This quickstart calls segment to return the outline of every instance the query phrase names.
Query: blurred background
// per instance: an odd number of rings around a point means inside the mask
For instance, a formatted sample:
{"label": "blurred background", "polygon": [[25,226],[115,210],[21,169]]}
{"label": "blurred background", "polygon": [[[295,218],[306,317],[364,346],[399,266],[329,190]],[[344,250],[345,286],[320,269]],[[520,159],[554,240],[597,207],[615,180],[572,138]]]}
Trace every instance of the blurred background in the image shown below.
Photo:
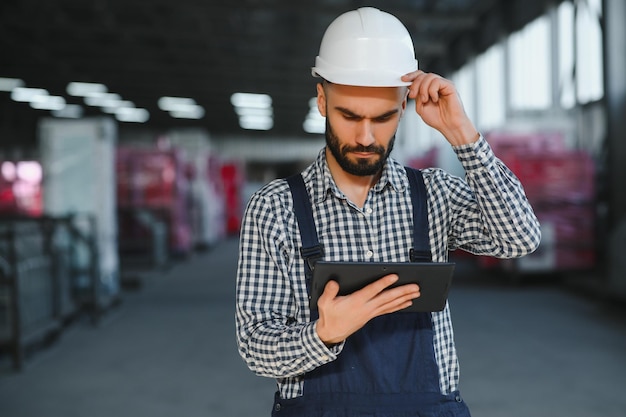
{"label": "blurred background", "polygon": [[[324,121],[314,103],[316,80],[309,75],[325,28],[338,14],[362,6],[373,6],[396,15],[411,31],[420,68],[454,80],[468,113],[498,155],[520,179],[542,225],[543,239],[536,253],[512,262],[452,252],[458,268],[450,297],[462,370],[461,388],[475,415],[622,416],[626,403],[620,390],[626,385],[626,272],[626,162],[626,4],[621,0],[322,0],[301,4],[284,0],[107,0],[1,0],[0,11],[0,416],[188,415],[231,416],[268,415],[274,389],[273,381],[252,375],[237,355],[234,332],[234,291],[239,225],[248,197],[264,183],[306,168],[324,145]],[[393,157],[416,168],[436,166],[463,177],[463,170],[445,140],[409,111],[400,123]]]}

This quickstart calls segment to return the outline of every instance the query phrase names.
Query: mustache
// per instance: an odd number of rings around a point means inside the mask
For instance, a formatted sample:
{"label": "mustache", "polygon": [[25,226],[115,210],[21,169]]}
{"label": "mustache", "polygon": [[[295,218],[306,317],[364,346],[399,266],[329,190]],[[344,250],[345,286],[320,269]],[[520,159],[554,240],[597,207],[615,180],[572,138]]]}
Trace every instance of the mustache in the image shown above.
{"label": "mustache", "polygon": [[348,152],[370,152],[374,153],[381,154],[381,155],[385,153],[385,148],[381,146],[372,145],[368,146],[358,145],[353,147],[345,145],[342,149],[342,150],[344,154]]}

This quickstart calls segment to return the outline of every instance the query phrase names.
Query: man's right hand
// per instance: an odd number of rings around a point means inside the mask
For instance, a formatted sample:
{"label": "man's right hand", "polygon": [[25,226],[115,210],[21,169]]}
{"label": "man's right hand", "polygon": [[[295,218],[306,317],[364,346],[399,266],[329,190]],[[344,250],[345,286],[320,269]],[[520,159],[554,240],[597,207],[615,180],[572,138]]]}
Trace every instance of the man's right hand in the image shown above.
{"label": "man's right hand", "polygon": [[412,300],[420,296],[418,284],[408,284],[392,288],[388,288],[398,280],[398,275],[390,274],[349,295],[343,296],[338,296],[339,288],[338,282],[329,281],[318,301],[319,319],[316,326],[317,334],[326,345],[333,345],[341,342],[361,328],[370,320],[376,317],[401,310],[412,305]]}

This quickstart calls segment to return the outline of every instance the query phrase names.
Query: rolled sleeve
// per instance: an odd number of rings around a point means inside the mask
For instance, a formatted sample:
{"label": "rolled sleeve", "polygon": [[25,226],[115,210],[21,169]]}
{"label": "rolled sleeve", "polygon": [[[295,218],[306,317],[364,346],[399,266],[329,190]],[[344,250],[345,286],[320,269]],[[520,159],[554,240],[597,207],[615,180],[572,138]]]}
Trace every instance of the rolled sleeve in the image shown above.
{"label": "rolled sleeve", "polygon": [[316,334],[315,321],[310,321],[310,315],[301,262],[294,261],[295,243],[287,237],[295,234],[286,232],[295,228],[290,214],[290,200],[286,204],[283,194],[267,190],[252,197],[245,212],[240,235],[240,253],[237,273],[236,312],[237,339],[240,354],[250,369],[258,375],[276,378],[291,378],[300,376],[336,358],[342,346],[326,347]]}
{"label": "rolled sleeve", "polygon": [[[468,190],[460,190],[451,199],[459,208],[455,235],[459,237],[457,244],[474,253],[490,255],[503,258],[511,258],[523,256],[536,250],[540,242],[541,234],[539,223],[525,194],[521,183],[511,170],[498,159],[482,135],[475,143],[453,147],[465,171]],[[460,196],[466,196],[462,202]]]}
{"label": "rolled sleeve", "polygon": [[452,147],[466,172],[482,168],[493,166],[496,161],[496,158],[487,141],[482,136],[474,143]]}
{"label": "rolled sleeve", "polygon": [[311,348],[308,351],[310,361],[317,367],[318,367],[336,359],[338,354],[340,353],[345,343],[338,344],[328,348],[319,338],[316,329],[317,321],[309,325],[305,326],[303,333],[303,343]]}

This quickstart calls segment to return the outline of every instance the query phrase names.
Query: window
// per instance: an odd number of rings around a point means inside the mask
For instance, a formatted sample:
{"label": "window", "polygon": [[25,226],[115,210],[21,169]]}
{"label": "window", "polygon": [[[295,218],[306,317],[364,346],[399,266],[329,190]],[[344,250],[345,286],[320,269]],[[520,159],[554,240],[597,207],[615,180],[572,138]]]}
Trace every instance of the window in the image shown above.
{"label": "window", "polygon": [[560,105],[564,108],[568,109],[574,107],[576,103],[576,96],[574,66],[574,5],[570,2],[562,2],[557,11],[558,41],[558,58],[559,66],[558,71],[559,84],[558,89],[560,100]]}
{"label": "window", "polygon": [[508,41],[510,65],[509,81],[511,85],[510,92],[510,104],[512,110],[541,110],[551,107],[551,74],[550,21],[548,15],[538,18],[519,31],[511,35]]}
{"label": "window", "polygon": [[506,108],[504,70],[504,52],[502,44],[496,44],[476,59],[477,101],[477,124],[481,130],[487,130],[501,126],[504,122],[506,118]]}
{"label": "window", "polygon": [[604,94],[603,84],[602,39],[602,32],[600,24],[600,19],[602,15],[601,0],[585,0],[577,3],[576,24],[576,84],[578,95],[578,101],[583,104],[591,101],[595,101],[602,98]]}

